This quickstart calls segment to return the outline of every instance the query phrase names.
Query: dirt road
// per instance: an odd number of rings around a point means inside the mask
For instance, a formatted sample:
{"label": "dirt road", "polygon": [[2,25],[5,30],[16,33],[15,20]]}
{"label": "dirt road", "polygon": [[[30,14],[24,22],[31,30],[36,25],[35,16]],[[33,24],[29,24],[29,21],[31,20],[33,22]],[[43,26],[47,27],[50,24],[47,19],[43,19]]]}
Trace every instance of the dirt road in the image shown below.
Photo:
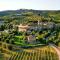
{"label": "dirt road", "polygon": [[59,59],[60,60],[60,49],[56,46],[52,44],[49,44],[51,47],[55,49],[58,55]]}

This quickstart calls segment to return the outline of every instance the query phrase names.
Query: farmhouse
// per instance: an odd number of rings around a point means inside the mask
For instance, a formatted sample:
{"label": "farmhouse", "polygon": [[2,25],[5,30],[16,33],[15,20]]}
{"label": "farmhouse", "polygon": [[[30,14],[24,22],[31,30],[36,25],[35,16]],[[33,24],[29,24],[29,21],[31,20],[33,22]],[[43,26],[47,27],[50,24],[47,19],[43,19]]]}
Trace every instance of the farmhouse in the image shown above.
{"label": "farmhouse", "polygon": [[18,24],[18,31],[23,31],[21,32],[28,31],[26,30],[30,27],[27,25],[20,24],[19,26]]}
{"label": "farmhouse", "polygon": [[36,42],[36,37],[33,35],[29,35],[28,37],[27,35],[27,39],[29,43],[32,43]]}

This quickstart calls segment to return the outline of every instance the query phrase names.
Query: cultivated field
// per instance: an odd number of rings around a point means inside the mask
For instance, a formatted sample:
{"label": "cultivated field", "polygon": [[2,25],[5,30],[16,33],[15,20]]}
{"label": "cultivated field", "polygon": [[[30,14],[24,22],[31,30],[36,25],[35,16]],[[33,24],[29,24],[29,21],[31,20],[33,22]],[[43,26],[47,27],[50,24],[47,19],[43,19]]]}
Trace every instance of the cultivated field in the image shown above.
{"label": "cultivated field", "polygon": [[58,60],[58,56],[54,49],[48,46],[44,47],[37,47],[30,49],[23,49],[23,52],[16,52],[16,54],[10,55],[12,56],[8,59],[11,60]]}

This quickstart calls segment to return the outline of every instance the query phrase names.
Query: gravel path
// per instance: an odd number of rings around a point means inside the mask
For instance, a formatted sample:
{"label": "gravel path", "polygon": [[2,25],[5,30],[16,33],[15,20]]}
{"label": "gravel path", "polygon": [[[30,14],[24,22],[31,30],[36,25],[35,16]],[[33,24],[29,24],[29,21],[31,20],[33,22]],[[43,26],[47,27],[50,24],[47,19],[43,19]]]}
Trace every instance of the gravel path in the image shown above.
{"label": "gravel path", "polygon": [[60,60],[60,49],[56,46],[52,44],[48,44],[55,49],[58,55],[59,59]]}

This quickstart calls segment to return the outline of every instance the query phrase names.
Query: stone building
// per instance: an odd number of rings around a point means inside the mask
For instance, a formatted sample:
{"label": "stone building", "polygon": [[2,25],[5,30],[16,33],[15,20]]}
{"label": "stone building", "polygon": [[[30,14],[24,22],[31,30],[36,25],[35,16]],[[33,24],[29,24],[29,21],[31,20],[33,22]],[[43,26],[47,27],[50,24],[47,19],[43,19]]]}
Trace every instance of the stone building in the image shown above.
{"label": "stone building", "polygon": [[27,39],[29,43],[34,43],[36,41],[36,37],[34,35],[31,35],[27,36]]}
{"label": "stone building", "polygon": [[18,31],[23,31],[21,32],[28,31],[26,30],[30,27],[27,25],[20,24],[19,26],[18,24]]}
{"label": "stone building", "polygon": [[18,31],[22,31],[23,32],[29,30],[38,30],[47,29],[51,29],[55,27],[55,23],[53,22],[48,22],[44,21],[46,22],[38,21],[30,21],[30,24],[24,24],[26,25],[22,24],[18,25]]}

